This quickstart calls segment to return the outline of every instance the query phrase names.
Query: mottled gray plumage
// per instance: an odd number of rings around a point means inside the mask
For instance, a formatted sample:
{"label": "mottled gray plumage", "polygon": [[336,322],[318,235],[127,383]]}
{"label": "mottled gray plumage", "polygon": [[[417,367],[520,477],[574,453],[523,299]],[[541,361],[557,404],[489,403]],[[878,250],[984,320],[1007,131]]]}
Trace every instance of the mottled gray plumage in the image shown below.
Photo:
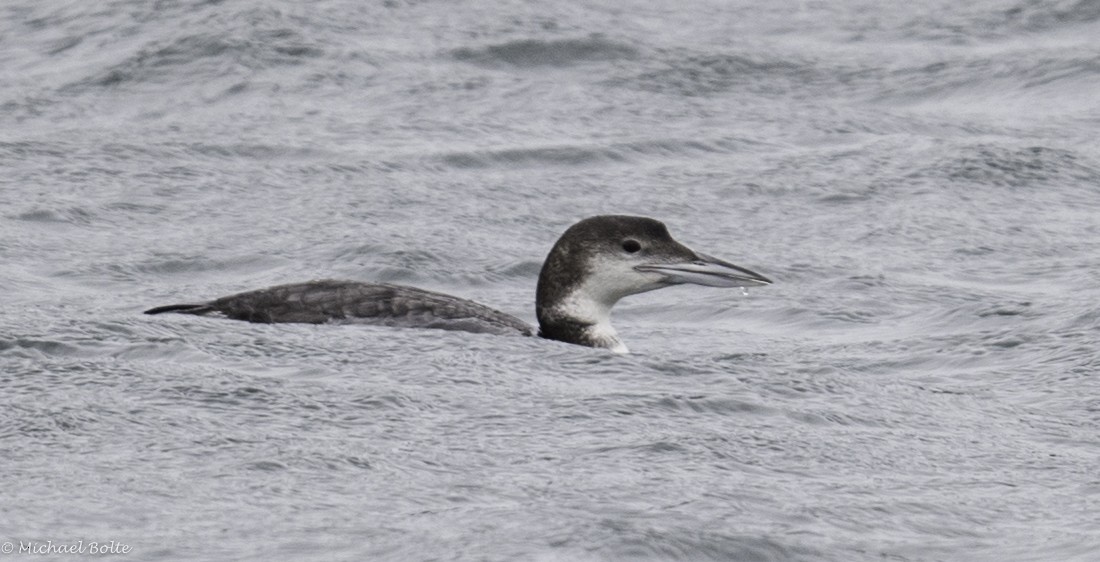
{"label": "mottled gray plumage", "polygon": [[258,323],[347,323],[432,328],[501,334],[534,335],[534,329],[522,320],[472,301],[412,287],[349,281],[320,280],[308,282],[282,285],[235,294],[197,305],[172,305],[150,309],[145,313],[177,312],[200,315],[219,315],[227,318]]}

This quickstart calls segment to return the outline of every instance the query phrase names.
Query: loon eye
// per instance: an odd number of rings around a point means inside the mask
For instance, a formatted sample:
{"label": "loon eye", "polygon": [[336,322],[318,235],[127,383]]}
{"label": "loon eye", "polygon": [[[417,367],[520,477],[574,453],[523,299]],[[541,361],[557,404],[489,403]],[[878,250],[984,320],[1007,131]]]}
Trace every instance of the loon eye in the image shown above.
{"label": "loon eye", "polygon": [[631,239],[623,240],[622,246],[623,250],[629,253],[634,253],[638,252],[641,248],[640,243],[635,240]]}

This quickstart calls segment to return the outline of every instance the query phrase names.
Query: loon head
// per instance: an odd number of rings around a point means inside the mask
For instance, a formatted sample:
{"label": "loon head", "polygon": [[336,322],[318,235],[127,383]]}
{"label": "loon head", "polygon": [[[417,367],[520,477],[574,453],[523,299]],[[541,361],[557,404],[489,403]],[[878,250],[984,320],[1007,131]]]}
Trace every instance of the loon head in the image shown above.
{"label": "loon head", "polygon": [[679,284],[693,284],[717,287],[743,287],[767,285],[772,282],[760,274],[707,255],[696,252],[674,240],[663,223],[650,218],[629,216],[597,216],[582,220],[566,230],[551,250],[541,270],[538,282],[536,305],[540,336],[565,342],[626,352],[626,348],[610,324],[610,309],[623,297]]}

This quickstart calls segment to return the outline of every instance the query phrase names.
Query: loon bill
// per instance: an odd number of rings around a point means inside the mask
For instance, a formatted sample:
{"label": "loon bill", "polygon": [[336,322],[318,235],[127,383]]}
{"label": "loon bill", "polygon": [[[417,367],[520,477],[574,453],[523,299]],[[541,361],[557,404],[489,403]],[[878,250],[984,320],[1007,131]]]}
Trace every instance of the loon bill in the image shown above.
{"label": "loon bill", "polygon": [[[581,345],[627,351],[610,322],[611,309],[622,297],[680,284],[691,284],[715,287],[751,287],[771,284],[769,279],[753,271],[692,250],[672,239],[664,224],[651,218],[628,216],[596,216],[582,220],[565,231],[552,248],[543,265],[537,282],[536,307],[539,337]],[[146,310],[146,315],[172,312],[199,315],[213,315],[259,323],[353,323],[442,329],[501,334],[535,335],[537,331],[520,319],[469,300],[407,286],[349,281],[322,280],[271,287],[232,295],[203,303],[167,305]]]}

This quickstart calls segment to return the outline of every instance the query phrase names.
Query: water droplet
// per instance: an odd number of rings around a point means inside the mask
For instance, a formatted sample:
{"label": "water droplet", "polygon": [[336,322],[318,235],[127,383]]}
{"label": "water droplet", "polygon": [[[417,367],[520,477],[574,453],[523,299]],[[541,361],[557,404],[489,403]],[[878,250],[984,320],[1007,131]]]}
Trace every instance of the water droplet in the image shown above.
{"label": "water droplet", "polygon": [[747,296],[749,295],[748,291],[746,287],[741,287],[741,292],[743,296]]}

